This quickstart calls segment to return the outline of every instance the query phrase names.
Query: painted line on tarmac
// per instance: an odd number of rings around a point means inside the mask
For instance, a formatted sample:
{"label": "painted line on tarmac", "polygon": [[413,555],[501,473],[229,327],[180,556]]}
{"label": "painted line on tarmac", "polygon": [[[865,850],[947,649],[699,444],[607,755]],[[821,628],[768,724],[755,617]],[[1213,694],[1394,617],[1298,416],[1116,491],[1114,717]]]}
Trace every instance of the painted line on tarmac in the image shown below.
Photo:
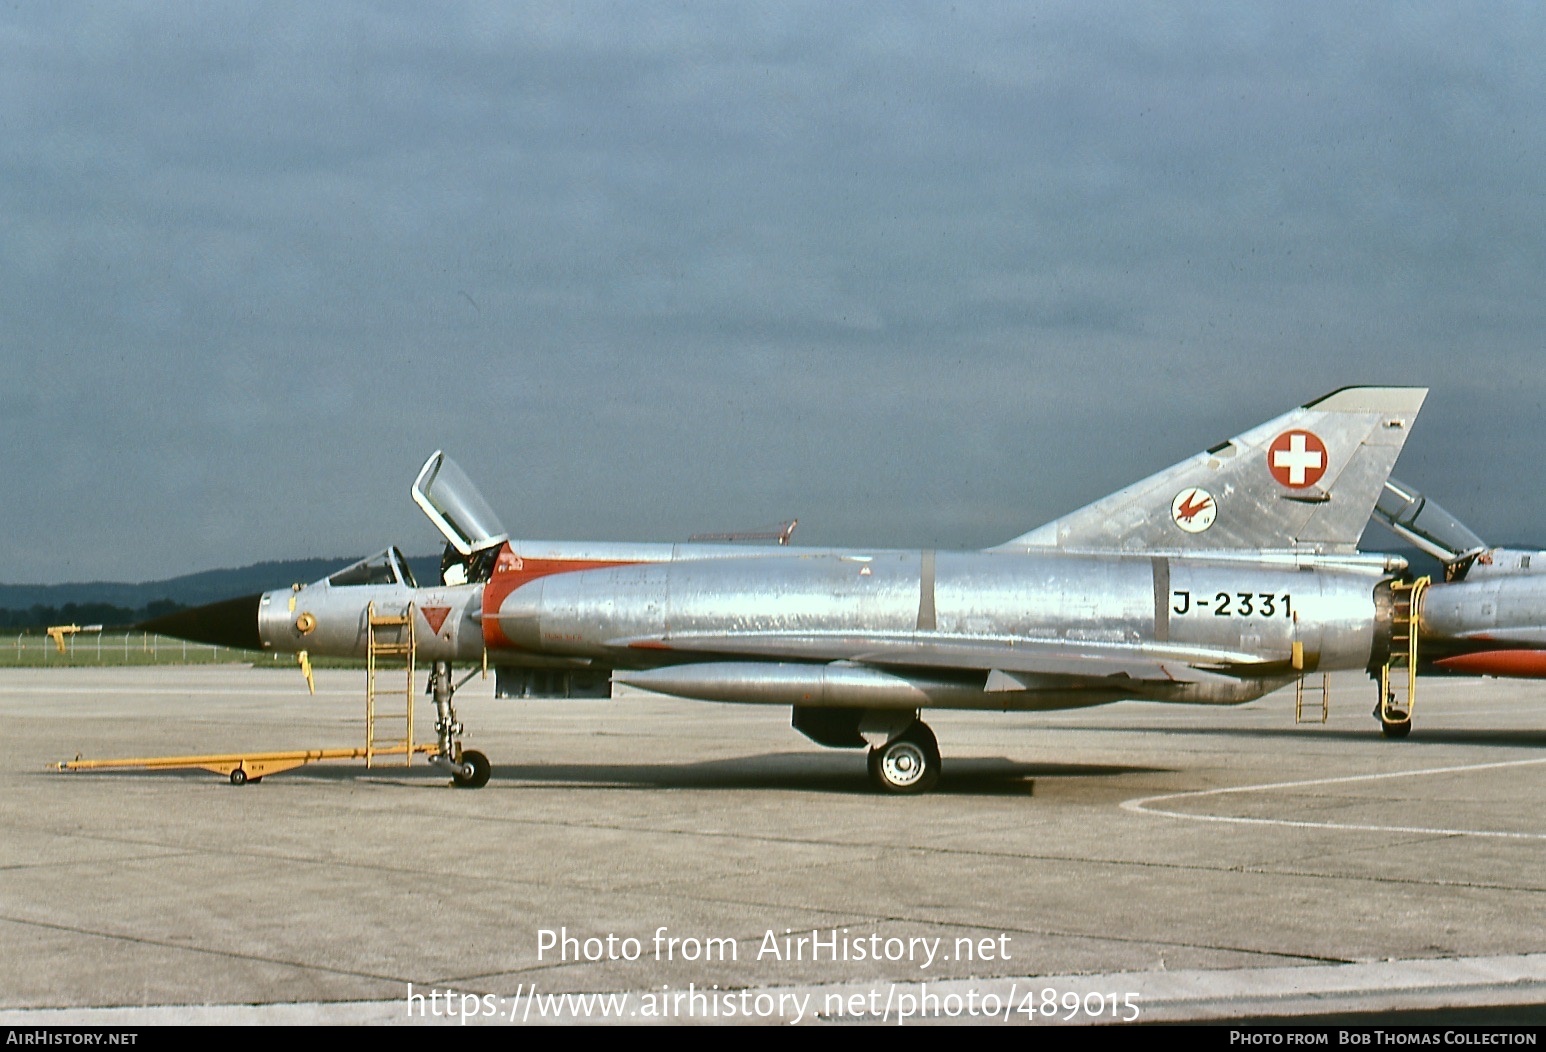
{"label": "painted line on tarmac", "polygon": [[[1488,1008],[1539,1004],[1546,993],[1546,953],[1504,956],[1390,960],[1339,964],[1203,970],[1153,971],[909,981],[863,981],[821,985],[753,987],[747,992],[777,1004],[800,1002],[802,1023],[901,1023],[900,1014],[875,1010],[908,999],[920,1010],[907,1021],[1033,1024],[1224,1021],[1260,1015],[1288,1016],[1453,1007]],[[503,995],[484,989],[451,992],[442,986],[433,1015],[422,997],[351,1001],[0,1009],[0,1026],[297,1025],[422,1025],[501,1024],[525,1019],[448,1014],[452,996],[461,1004],[511,1003],[506,981]],[[597,994],[575,995],[557,987],[532,995],[570,1001],[569,1011],[530,1018],[531,1023],[795,1022],[783,1012],[755,1018],[668,1012],[652,1017],[636,1010],[611,1017],[574,1010],[575,1002]],[[659,995],[659,990],[617,992],[637,1009],[639,997]],[[989,1006],[998,1008],[992,1014],[965,1011],[968,1005]]]}
{"label": "painted line on tarmac", "polygon": [[1533,840],[1546,840],[1546,833],[1328,822],[1190,813],[1152,806],[1160,802],[1331,785],[1398,779],[1546,764],[1546,758],[1531,759],[1327,778],[1289,782],[1267,783],[1156,795],[1124,801],[1120,807],[1131,812],[1208,822],[1370,832],[1386,832]]}

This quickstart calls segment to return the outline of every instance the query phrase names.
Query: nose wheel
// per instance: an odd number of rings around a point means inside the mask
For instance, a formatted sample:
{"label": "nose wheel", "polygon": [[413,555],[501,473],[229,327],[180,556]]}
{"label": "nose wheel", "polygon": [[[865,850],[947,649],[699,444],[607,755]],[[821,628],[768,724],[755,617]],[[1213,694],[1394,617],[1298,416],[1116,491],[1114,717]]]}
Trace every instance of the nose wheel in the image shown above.
{"label": "nose wheel", "polygon": [[930,791],[937,784],[941,770],[941,760],[935,735],[926,724],[918,720],[894,738],[870,750],[868,757],[869,776],[876,789],[889,794],[914,794]]}
{"label": "nose wheel", "polygon": [[491,765],[485,754],[476,750],[463,750],[460,740],[464,727],[456,718],[452,698],[458,685],[452,683],[450,662],[439,661],[434,663],[430,677],[430,689],[436,709],[435,729],[438,739],[438,750],[428,757],[429,762],[445,769],[451,774],[453,785],[459,788],[477,789],[487,785],[491,775]]}
{"label": "nose wheel", "polygon": [[488,783],[491,773],[491,765],[485,754],[475,750],[469,750],[462,753],[461,770],[453,769],[453,782],[457,788],[480,788]]}

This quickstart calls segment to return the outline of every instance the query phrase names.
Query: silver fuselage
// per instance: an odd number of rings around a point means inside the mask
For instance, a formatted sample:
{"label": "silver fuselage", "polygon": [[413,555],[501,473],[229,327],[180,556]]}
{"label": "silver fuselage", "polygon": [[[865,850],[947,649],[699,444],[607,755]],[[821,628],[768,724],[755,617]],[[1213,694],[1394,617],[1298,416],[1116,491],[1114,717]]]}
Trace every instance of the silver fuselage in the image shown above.
{"label": "silver fuselage", "polygon": [[[259,601],[258,618],[259,635],[265,649],[291,653],[306,651],[315,656],[364,658],[367,653],[369,615],[372,609],[379,615],[401,615],[411,603],[415,609],[414,630],[417,657],[422,661],[476,661],[484,651],[481,628],[483,584],[416,588],[404,584],[354,585],[336,586],[325,580],[301,587],[264,593]],[[443,621],[437,614],[446,611]],[[430,620],[439,620],[438,629]]]}
{"label": "silver fuselage", "polygon": [[1441,645],[1447,643],[1493,643],[1503,646],[1546,647],[1546,552],[1509,549],[1490,549],[1484,554],[1488,561],[1472,565],[1463,580],[1433,584],[1424,597],[1420,623],[1425,641]]}
{"label": "silver fuselage", "polygon": [[1420,610],[1420,644],[1423,661],[1450,672],[1517,677],[1546,677],[1546,552],[1496,548],[1487,550],[1460,580],[1434,583],[1423,595]]}
{"label": "silver fuselage", "polygon": [[[427,660],[480,660],[532,667],[660,670],[636,681],[670,693],[728,701],[874,707],[1057,708],[1130,698],[1232,704],[1256,698],[1307,671],[1365,668],[1379,661],[1382,608],[1376,594],[1390,574],[1377,558],[1328,559],[1280,553],[1229,555],[768,549],[715,545],[553,544],[517,541],[504,552],[492,581],[485,584],[413,589],[400,585],[330,587],[325,583],[263,596],[259,628],[266,647],[363,656],[367,603],[386,614],[415,606],[419,653]],[[1175,668],[1174,683],[1126,672],[1125,661]],[[316,626],[302,634],[295,623],[308,610]]]}

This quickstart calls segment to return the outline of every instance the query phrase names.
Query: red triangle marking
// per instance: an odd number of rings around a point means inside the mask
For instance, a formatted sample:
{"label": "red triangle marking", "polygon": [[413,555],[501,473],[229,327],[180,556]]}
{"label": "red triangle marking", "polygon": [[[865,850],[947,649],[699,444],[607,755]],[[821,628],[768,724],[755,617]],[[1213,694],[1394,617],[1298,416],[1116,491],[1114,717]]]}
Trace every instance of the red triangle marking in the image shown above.
{"label": "red triangle marking", "polygon": [[421,607],[420,610],[433,633],[438,635],[449,613],[451,608],[447,606]]}

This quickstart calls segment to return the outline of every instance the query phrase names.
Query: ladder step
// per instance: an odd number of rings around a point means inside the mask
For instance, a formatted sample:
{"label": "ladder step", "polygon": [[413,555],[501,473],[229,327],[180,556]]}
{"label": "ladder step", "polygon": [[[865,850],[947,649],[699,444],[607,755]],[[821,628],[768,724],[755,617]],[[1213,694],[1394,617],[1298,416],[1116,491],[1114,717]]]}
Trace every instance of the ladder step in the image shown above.
{"label": "ladder step", "polygon": [[[411,603],[401,615],[377,614],[373,604],[367,610],[368,637],[367,644],[368,668],[366,706],[366,747],[368,764],[378,752],[404,756],[403,763],[410,763],[414,747],[414,707],[417,694],[413,680],[416,652],[414,609]],[[409,677],[406,686],[395,677],[404,673]],[[392,684],[383,690],[382,682]]]}
{"label": "ladder step", "polygon": [[[1390,648],[1380,679],[1382,694],[1377,712],[1387,724],[1387,734],[1392,723],[1409,720],[1414,707],[1419,667],[1418,654],[1420,642],[1419,610],[1423,595],[1431,580],[1424,577],[1410,582],[1393,582],[1391,586],[1392,606]],[[1396,673],[1405,681],[1405,701],[1397,697]]]}

